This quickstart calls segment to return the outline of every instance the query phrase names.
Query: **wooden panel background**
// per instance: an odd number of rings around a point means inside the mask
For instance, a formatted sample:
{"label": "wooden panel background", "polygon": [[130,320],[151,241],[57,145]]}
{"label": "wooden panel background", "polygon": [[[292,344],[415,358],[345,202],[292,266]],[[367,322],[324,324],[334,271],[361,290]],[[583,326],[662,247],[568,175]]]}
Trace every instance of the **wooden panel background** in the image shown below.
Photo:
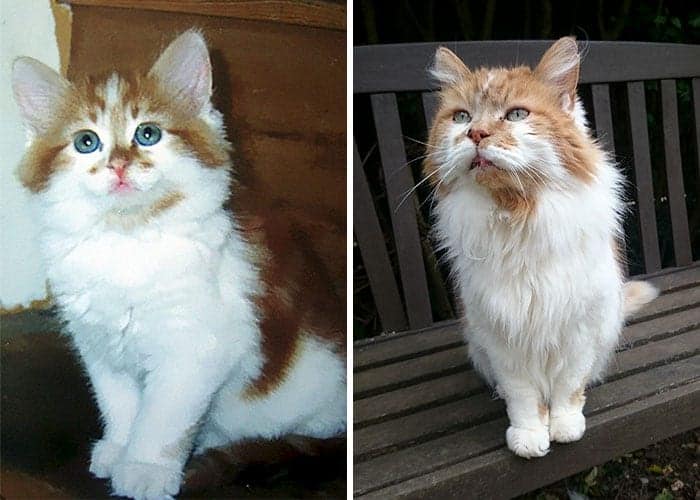
{"label": "wooden panel background", "polygon": [[343,31],[275,22],[146,10],[102,7],[73,4],[73,29],[69,78],[119,69],[147,70],[160,52],[179,33],[193,27],[201,29],[209,44],[214,73],[215,106],[224,113],[229,136],[236,149],[235,158],[237,175],[244,189],[233,202],[234,207],[278,213],[280,219],[298,225],[311,240],[322,258],[340,296],[345,298],[346,212],[346,35]]}

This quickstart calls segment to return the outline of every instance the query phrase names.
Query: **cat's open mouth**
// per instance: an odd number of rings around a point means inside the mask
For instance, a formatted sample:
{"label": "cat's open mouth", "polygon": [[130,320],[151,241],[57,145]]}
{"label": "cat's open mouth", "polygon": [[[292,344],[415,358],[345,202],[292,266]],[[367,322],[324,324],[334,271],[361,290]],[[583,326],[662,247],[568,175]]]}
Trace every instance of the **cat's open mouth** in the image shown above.
{"label": "cat's open mouth", "polygon": [[471,161],[471,169],[477,168],[481,169],[494,168],[498,168],[494,163],[479,155],[478,155]]}

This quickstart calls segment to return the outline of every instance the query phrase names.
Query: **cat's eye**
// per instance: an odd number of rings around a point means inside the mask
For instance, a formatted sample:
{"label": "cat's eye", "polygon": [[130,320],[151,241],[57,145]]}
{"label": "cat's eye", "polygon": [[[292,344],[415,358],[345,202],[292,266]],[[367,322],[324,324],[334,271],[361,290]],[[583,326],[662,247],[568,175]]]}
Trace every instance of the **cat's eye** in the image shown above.
{"label": "cat's eye", "polygon": [[134,134],[134,140],[139,144],[143,146],[152,146],[160,141],[162,134],[161,130],[155,123],[143,123],[138,126]]}
{"label": "cat's eye", "polygon": [[82,154],[87,154],[96,151],[100,146],[100,140],[97,134],[91,130],[81,130],[74,135],[74,146],[77,151]]}
{"label": "cat's eye", "polygon": [[516,108],[509,111],[506,115],[506,119],[510,121],[520,121],[524,119],[529,115],[529,111],[525,109],[521,108]]}
{"label": "cat's eye", "polygon": [[467,111],[461,110],[460,111],[456,111],[453,115],[453,120],[455,123],[462,124],[467,123],[471,121],[471,116]]}

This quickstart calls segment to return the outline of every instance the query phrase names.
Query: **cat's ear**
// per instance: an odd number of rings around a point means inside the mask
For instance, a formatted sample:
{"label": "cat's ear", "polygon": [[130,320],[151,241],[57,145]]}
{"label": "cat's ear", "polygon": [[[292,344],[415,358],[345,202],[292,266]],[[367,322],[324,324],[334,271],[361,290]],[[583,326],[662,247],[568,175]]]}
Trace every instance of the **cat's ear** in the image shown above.
{"label": "cat's ear", "polygon": [[204,39],[200,33],[194,30],[189,30],[182,34],[171,43],[160,56],[151,69],[148,75],[157,79],[160,83],[174,98],[179,99],[193,113],[198,114],[209,101],[212,91],[212,77],[211,66],[207,47]]}
{"label": "cat's ear", "polygon": [[555,42],[545,53],[535,70],[535,75],[542,80],[558,89],[562,102],[562,106],[567,112],[572,112],[574,108],[576,97],[576,91],[579,75],[580,58],[577,45],[574,37],[564,37]]}
{"label": "cat's ear", "polygon": [[448,49],[444,47],[439,47],[436,52],[433,63],[430,69],[431,76],[443,87],[451,86],[457,84],[470,74],[470,71],[458,56]]}
{"label": "cat's ear", "polygon": [[20,57],[14,61],[12,71],[12,90],[22,118],[24,122],[34,134],[39,134],[46,132],[55,114],[56,109],[70,87],[70,83],[62,77],[55,71],[44,64],[30,57]]}

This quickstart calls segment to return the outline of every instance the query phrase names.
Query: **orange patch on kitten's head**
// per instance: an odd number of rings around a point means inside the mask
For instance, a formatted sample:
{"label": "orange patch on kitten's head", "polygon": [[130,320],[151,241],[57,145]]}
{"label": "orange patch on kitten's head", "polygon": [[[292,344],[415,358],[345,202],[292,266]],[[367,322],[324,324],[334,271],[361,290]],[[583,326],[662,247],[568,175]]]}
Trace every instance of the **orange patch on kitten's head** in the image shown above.
{"label": "orange patch on kitten's head", "polygon": [[[441,47],[436,53],[432,73],[441,85],[439,109],[430,131],[424,171],[434,184],[450,184],[450,180],[439,175],[451,161],[455,162],[454,177],[473,175],[474,181],[490,190],[496,203],[506,210],[525,212],[530,210],[539,190],[555,183],[578,181],[585,183],[594,180],[601,153],[589,136],[575,120],[576,88],[579,71],[579,58],[574,38],[564,38],[555,43],[545,54],[537,67],[493,68],[470,69],[451,51]],[[472,175],[470,165],[458,165],[446,150],[474,147],[474,153],[464,153],[466,162],[478,155],[489,161],[479,161],[480,168]],[[531,145],[533,137],[541,140],[551,158],[538,157]],[[469,119],[461,129],[456,128],[457,113],[468,113]],[[547,170],[547,162],[551,163],[552,172]],[[473,142],[471,134],[481,140]]]}

